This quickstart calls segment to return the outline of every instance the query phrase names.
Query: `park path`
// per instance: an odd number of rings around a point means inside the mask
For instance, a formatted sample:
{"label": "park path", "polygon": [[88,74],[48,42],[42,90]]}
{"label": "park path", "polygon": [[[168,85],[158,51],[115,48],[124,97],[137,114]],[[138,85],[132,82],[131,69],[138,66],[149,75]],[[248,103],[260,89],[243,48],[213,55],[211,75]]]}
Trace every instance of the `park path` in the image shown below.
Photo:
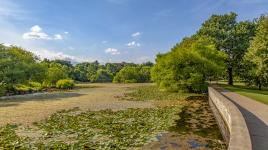
{"label": "park path", "polygon": [[243,115],[245,119],[246,123],[248,127],[251,138],[253,149],[254,150],[268,150],[268,105],[266,105],[256,101],[249,98],[227,90],[220,88],[219,87],[219,92],[223,94],[223,95],[231,100],[239,109]]}

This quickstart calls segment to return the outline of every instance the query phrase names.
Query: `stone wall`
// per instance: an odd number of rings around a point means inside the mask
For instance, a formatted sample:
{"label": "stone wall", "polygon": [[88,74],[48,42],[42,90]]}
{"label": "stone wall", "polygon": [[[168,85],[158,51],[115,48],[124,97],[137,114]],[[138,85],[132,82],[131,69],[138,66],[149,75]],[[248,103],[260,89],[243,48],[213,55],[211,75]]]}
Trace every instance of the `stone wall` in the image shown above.
{"label": "stone wall", "polygon": [[229,99],[224,96],[219,92],[217,90],[215,87],[209,87],[208,92],[209,90],[209,97],[210,105],[215,116],[217,120],[222,133],[224,137],[224,138],[228,144],[228,149],[231,150],[252,150],[252,146],[250,137],[248,129],[245,120],[243,116],[239,110]]}

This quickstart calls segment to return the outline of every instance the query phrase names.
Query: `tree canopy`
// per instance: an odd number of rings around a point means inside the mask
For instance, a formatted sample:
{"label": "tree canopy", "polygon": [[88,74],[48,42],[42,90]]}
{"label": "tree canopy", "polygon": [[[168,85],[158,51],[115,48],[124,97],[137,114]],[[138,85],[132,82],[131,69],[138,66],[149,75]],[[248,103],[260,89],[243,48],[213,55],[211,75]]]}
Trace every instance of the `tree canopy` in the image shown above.
{"label": "tree canopy", "polygon": [[257,26],[256,35],[253,40],[252,40],[249,48],[245,56],[245,63],[246,67],[245,76],[245,80],[249,82],[249,83],[253,83],[257,85],[260,90],[263,85],[268,85],[268,16],[262,16],[259,21]]}
{"label": "tree canopy", "polygon": [[127,66],[123,68],[114,76],[113,82],[118,83],[139,83],[150,82],[150,70],[151,68],[147,66]]}
{"label": "tree canopy", "polygon": [[227,57],[225,62],[227,67],[228,78],[228,82],[231,86],[233,83],[233,73],[234,71],[239,74],[241,66],[242,59],[249,45],[250,40],[253,38],[255,31],[255,23],[253,22],[247,21],[241,22],[237,22],[236,17],[237,19],[237,14],[236,14],[232,12],[232,13],[221,15],[213,15],[207,20],[203,23],[200,29],[197,34],[197,35],[206,36],[210,38],[214,41],[217,51],[218,50],[222,51],[226,53],[228,57]]}
{"label": "tree canopy", "polygon": [[181,43],[176,45],[171,51],[165,54],[159,54],[156,59],[156,63],[152,70],[152,78],[157,84],[160,88],[171,91],[188,90],[188,91],[199,92],[205,89],[205,81],[211,78],[215,78],[220,75],[224,69],[224,63],[225,55],[222,51],[217,51],[215,45],[211,41],[206,38],[194,36],[190,38],[185,38]]}

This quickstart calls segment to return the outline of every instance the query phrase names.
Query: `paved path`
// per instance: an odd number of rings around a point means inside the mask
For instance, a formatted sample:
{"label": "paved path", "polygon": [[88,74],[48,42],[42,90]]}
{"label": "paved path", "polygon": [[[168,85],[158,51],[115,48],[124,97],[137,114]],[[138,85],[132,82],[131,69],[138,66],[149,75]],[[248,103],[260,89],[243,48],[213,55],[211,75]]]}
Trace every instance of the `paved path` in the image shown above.
{"label": "paved path", "polygon": [[225,96],[235,103],[245,118],[245,120],[249,129],[250,134],[252,142],[253,150],[268,150],[268,105],[263,104],[259,102],[253,100],[247,97],[226,90],[220,89],[219,91]]}

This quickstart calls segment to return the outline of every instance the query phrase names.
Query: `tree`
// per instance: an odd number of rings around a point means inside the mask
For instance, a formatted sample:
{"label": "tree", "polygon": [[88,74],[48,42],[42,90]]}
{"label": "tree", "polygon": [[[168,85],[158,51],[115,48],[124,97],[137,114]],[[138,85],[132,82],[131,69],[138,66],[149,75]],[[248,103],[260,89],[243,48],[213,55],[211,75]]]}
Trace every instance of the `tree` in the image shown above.
{"label": "tree", "polygon": [[75,65],[74,72],[74,78],[75,80],[84,82],[88,81],[87,76],[87,66],[90,64],[86,62],[83,63],[80,63]]}
{"label": "tree", "polygon": [[31,77],[35,75],[32,69],[34,63],[35,65],[36,63],[36,57],[30,52],[25,51],[21,48],[12,46],[13,47],[7,47],[1,46],[0,51],[0,82],[7,85],[8,87],[12,87],[15,84],[23,83],[27,82],[30,78]]}
{"label": "tree", "polygon": [[98,62],[99,61],[97,61],[90,63],[91,62],[86,62],[80,63],[75,65],[74,70],[74,77],[73,77],[75,80],[84,82],[89,81],[93,82],[94,79],[98,69],[100,68],[100,66]]}
{"label": "tree", "polygon": [[152,67],[154,64],[152,62],[148,61],[143,63],[140,65],[145,66]]}
{"label": "tree", "polygon": [[50,61],[52,63],[56,63],[60,64],[64,66],[67,66],[69,68],[73,68],[73,66],[71,62],[67,60],[63,60],[58,59]]}
{"label": "tree", "polygon": [[253,81],[259,88],[260,91],[262,87],[262,86],[268,84],[268,16],[263,16],[258,23],[257,28],[256,35],[252,41],[251,42],[248,51],[245,56],[245,64],[246,64],[248,68],[247,67],[246,77],[248,81]]}
{"label": "tree", "polygon": [[44,83],[45,86],[51,87],[55,86],[57,81],[61,79],[67,79],[68,77],[68,70],[66,66],[61,65],[57,63],[53,63],[49,64],[49,66],[46,76]]}
{"label": "tree", "polygon": [[228,84],[232,85],[233,83],[233,73],[235,69],[237,74],[238,72],[239,74],[239,68],[241,68],[241,65],[242,59],[249,45],[249,41],[253,38],[255,29],[255,24],[252,22],[247,21],[243,22],[237,22],[236,20],[237,14],[233,13],[229,13],[231,14],[217,15],[212,15],[208,20],[204,22],[202,26],[198,32],[197,35],[206,36],[211,37],[214,42],[216,46],[217,49],[222,51],[226,53],[228,57],[227,58],[225,64],[226,62],[228,77]]}
{"label": "tree", "polygon": [[115,76],[113,80],[113,82],[120,83],[141,83],[150,82],[150,69],[152,68],[145,66],[139,66],[135,67],[131,66],[126,66],[120,70]]}
{"label": "tree", "polygon": [[170,91],[174,91],[185,90],[193,92],[198,92],[206,90],[205,81],[211,78],[215,78],[220,75],[224,69],[224,61],[225,55],[222,51],[217,51],[215,45],[210,40],[205,37],[200,37],[194,36],[190,38],[185,38],[181,43],[176,45],[171,51],[165,54],[158,54],[156,59],[156,63],[152,69],[151,73],[152,77],[152,80],[156,82],[159,88],[164,89]]}
{"label": "tree", "polygon": [[107,82],[111,82],[112,80],[112,76],[108,71],[103,69],[99,69],[96,74],[93,80],[91,81],[94,82],[101,82],[102,83]]}
{"label": "tree", "polygon": [[106,70],[111,74],[114,76],[115,74],[121,70],[124,66],[124,64],[122,63],[106,63],[105,66]]}
{"label": "tree", "polygon": [[88,63],[87,68],[87,79],[91,82],[93,82],[96,74],[99,67],[99,65],[98,61],[96,61],[92,63]]}

